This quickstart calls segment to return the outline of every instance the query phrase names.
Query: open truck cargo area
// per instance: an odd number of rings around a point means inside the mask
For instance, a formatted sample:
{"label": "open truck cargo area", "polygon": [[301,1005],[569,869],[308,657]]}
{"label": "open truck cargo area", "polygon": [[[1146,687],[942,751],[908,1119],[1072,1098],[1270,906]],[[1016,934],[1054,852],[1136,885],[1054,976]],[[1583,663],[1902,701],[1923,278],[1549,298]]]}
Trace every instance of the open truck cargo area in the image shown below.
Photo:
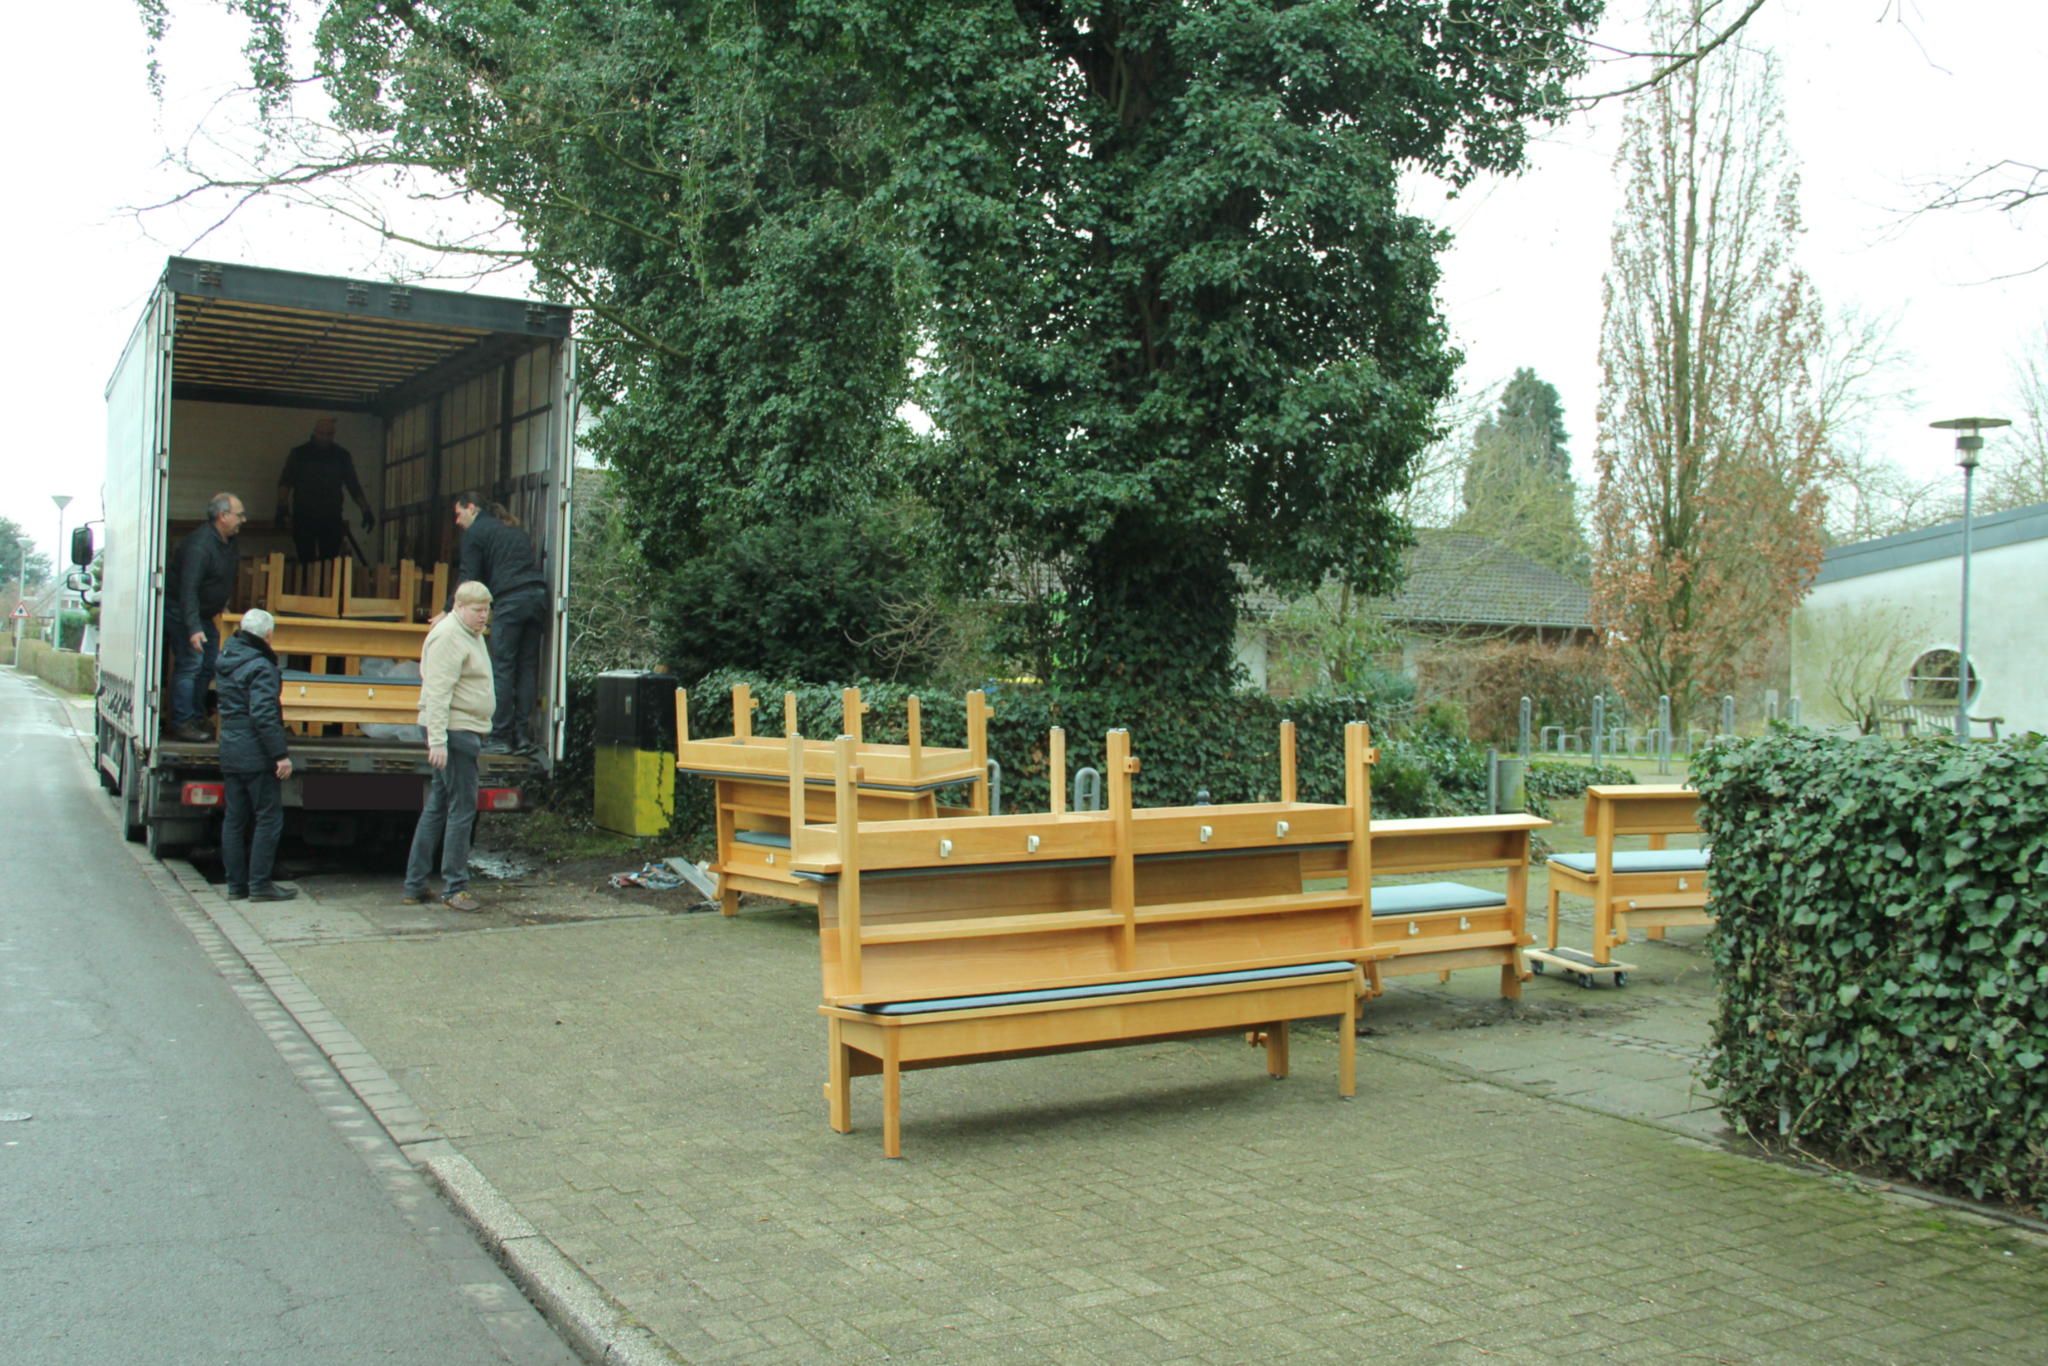
{"label": "open truck cargo area", "polygon": [[[109,380],[96,755],[102,783],[121,798],[127,834],[162,852],[210,841],[220,772],[214,746],[177,740],[169,730],[172,656],[164,630],[169,557],[219,491],[240,497],[249,516],[237,541],[243,569],[221,625],[224,639],[242,609],[266,604],[277,616],[295,775],[285,783],[288,829],[316,843],[339,844],[403,826],[420,807],[429,766],[411,715],[390,709],[405,693],[402,648],[371,657],[286,652],[287,622],[304,638],[330,616],[341,626],[392,625],[374,638],[416,640],[452,585],[461,545],[451,499],[471,487],[507,507],[529,537],[550,587],[536,704],[526,730],[541,741],[540,757],[484,756],[480,807],[519,809],[518,785],[560,756],[566,671],[564,614],[575,421],[575,359],[569,310],[559,305],[172,257]],[[334,422],[334,442],[348,450],[377,524],[365,533],[349,507],[349,539],[336,563],[299,565],[291,533],[271,520],[286,459],[322,419]],[[294,688],[328,697],[327,709],[292,705]],[[389,678],[380,703],[369,684]]]}

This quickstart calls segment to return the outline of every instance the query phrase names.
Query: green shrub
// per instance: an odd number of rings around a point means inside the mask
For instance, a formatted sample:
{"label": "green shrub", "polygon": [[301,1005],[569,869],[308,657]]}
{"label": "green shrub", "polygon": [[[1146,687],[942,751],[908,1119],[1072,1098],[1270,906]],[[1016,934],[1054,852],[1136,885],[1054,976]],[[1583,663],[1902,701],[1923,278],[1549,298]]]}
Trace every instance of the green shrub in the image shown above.
{"label": "green shrub", "polygon": [[1603,764],[1596,766],[1586,763],[1531,758],[1526,771],[1526,787],[1532,795],[1555,799],[1579,799],[1588,786],[1635,784],[1638,780],[1633,770],[1613,765]]}
{"label": "green shrub", "polygon": [[1903,745],[1822,737],[1780,725],[1761,738],[1716,744],[1692,762],[1704,830],[1714,849],[1715,962],[1720,1000],[1710,1072],[1729,1120],[1766,1139],[1779,1136],[1874,1164],[1916,1181],[1961,1185],[1976,1194],[2029,1202],[2048,1197],[2048,766],[2048,750],[2035,739],[1958,746],[1946,740]]}

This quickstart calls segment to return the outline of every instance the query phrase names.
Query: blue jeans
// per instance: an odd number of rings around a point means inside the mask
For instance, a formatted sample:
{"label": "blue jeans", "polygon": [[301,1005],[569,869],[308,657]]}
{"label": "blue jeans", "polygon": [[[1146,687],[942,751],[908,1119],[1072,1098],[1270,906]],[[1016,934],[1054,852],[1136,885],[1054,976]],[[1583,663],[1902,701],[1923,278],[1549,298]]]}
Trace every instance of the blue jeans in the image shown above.
{"label": "blue jeans", "polygon": [[424,897],[437,853],[440,857],[444,896],[452,896],[467,888],[470,841],[476,813],[479,757],[484,737],[476,732],[449,730],[446,767],[432,772],[429,789],[410,851],[405,880],[405,895]]}
{"label": "blue jeans", "polygon": [[229,887],[245,891],[252,886],[269,885],[282,826],[281,783],[273,772],[222,772],[226,794],[221,850]]}
{"label": "blue jeans", "polygon": [[[205,719],[207,690],[215,676],[219,645],[217,629],[211,618],[192,624],[184,623],[181,613],[174,608],[166,613],[166,631],[174,653],[174,672],[169,698],[169,711],[174,725],[200,725]],[[195,650],[188,639],[196,629],[204,635],[203,649]]]}

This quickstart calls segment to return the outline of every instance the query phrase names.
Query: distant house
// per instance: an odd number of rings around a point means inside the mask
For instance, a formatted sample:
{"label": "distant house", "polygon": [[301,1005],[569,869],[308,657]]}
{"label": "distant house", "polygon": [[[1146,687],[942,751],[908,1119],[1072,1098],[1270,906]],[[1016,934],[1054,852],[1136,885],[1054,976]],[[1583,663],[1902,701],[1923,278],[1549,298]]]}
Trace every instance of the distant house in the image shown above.
{"label": "distant house", "polygon": [[[1831,549],[1791,626],[1791,685],[1806,722],[1828,728],[1856,728],[1872,697],[1954,704],[1958,692],[1960,630],[1962,525],[1957,521]],[[1971,715],[2003,717],[2002,733],[2048,730],[2048,635],[2040,625],[2048,600],[2048,503],[1974,519],[1972,538],[1971,643]]]}
{"label": "distant house", "polygon": [[[1377,603],[1386,620],[1402,640],[1400,668],[1414,674],[1426,654],[1452,644],[1496,639],[1527,640],[1548,644],[1599,644],[1601,637],[1591,621],[1590,587],[1545,565],[1520,556],[1488,537],[1469,533],[1424,529],[1404,556],[1406,580],[1401,590]],[[1238,658],[1257,685],[1266,686],[1270,620],[1287,605],[1271,593],[1251,594],[1240,630]]]}

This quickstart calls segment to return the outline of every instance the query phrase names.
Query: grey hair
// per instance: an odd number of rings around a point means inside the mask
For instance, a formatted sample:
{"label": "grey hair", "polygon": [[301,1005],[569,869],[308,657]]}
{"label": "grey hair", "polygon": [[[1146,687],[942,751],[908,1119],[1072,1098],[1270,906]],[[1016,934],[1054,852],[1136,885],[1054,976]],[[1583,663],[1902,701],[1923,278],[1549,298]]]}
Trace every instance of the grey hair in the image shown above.
{"label": "grey hair", "polygon": [[242,616],[239,630],[266,640],[270,639],[275,627],[275,620],[271,613],[262,609],[251,609]]}
{"label": "grey hair", "polygon": [[215,494],[206,505],[207,520],[216,521],[223,515],[231,511],[235,496],[226,492]]}

